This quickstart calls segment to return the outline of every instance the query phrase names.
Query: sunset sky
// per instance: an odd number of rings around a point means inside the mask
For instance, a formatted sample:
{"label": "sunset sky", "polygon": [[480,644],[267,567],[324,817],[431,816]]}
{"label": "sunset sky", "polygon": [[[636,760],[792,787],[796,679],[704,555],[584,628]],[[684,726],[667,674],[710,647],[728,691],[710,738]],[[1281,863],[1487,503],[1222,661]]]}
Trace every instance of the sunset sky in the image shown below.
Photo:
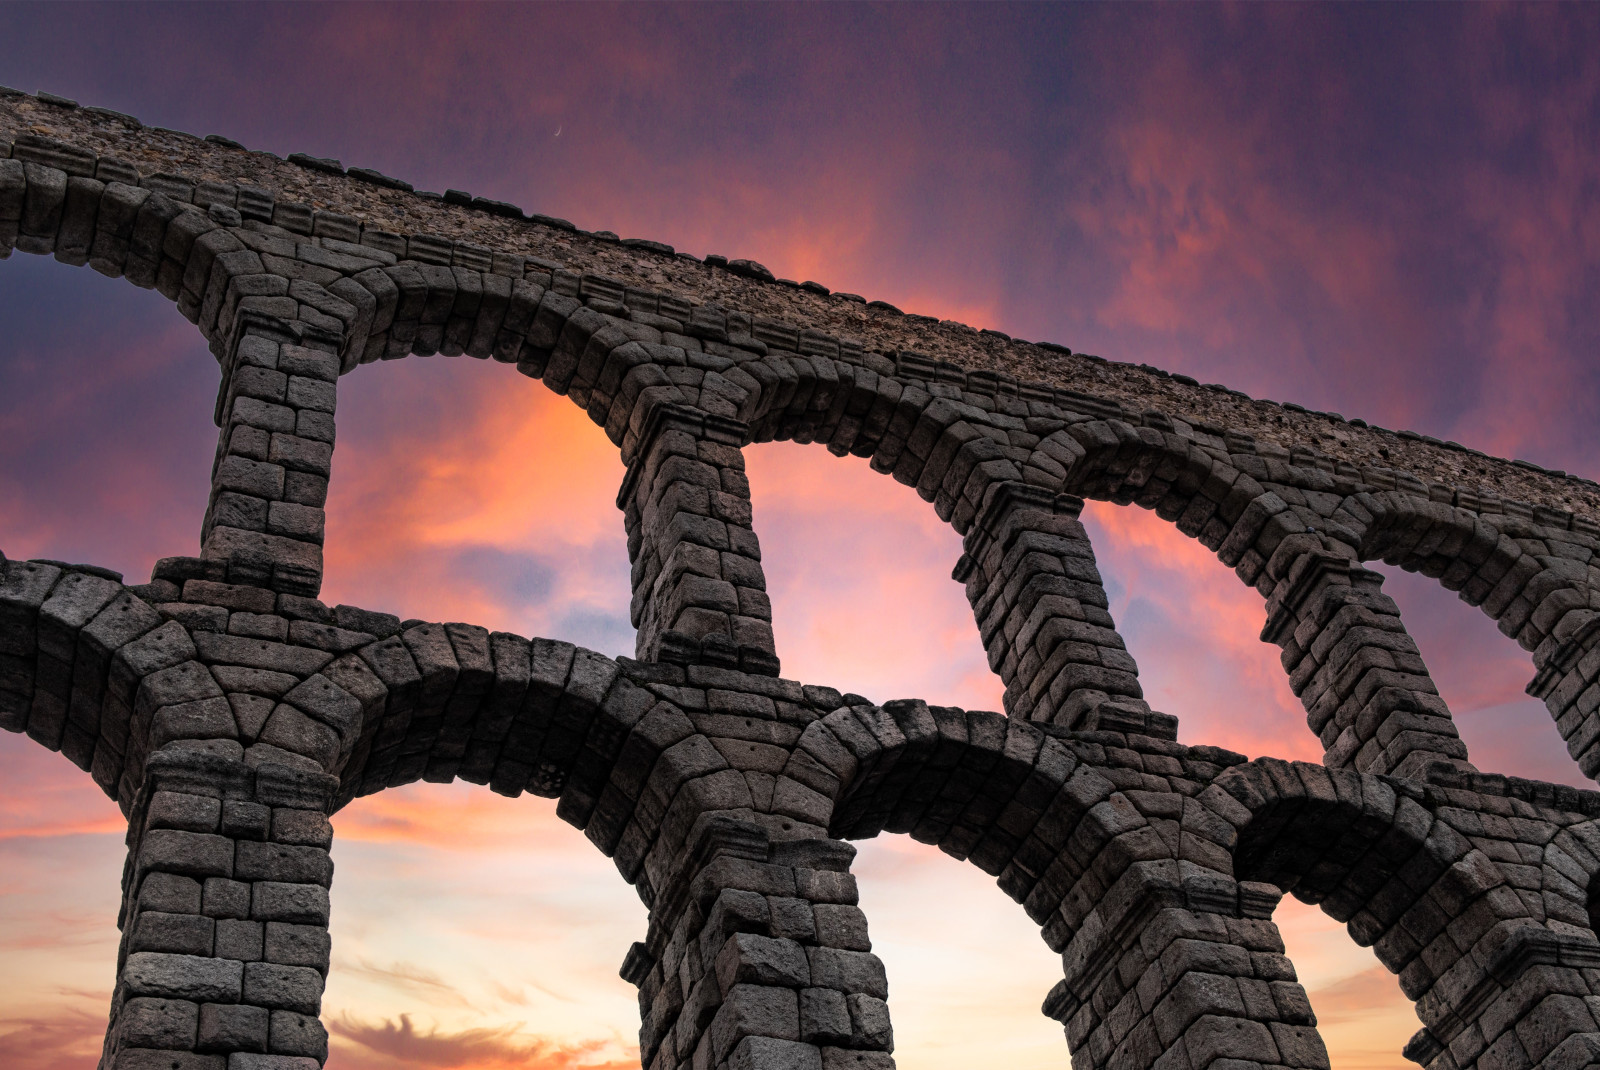
{"label": "sunset sky", "polygon": [[[157,125],[376,168],[436,191],[451,187],[698,254],[724,253],[907,309],[1134,362],[1593,476],[1600,473],[1600,7],[1290,6],[112,6],[0,5],[0,83],[128,112]],[[335,1044],[329,1070],[610,1070],[637,1066],[637,1002],[616,970],[646,921],[637,896],[549,803],[463,785],[419,785],[360,800],[335,817],[334,960],[323,1010]],[[328,513],[326,601],[569,640],[612,654],[633,653],[617,453],[576,408],[502,366],[435,357],[360,368],[341,382],[339,441]],[[216,366],[194,329],[159,294],[21,253],[0,264],[0,551],[105,564],[141,583],[157,557],[196,552],[213,448]],[[819,449],[778,443],[746,451],[784,675],[871,696],[998,709],[1000,695],[952,568],[960,541],[911,490]],[[63,758],[8,734],[0,739],[0,1065],[17,1070],[89,1070],[97,1058],[112,980],[123,825],[115,806]],[[888,972],[901,1068],[1041,1070],[1068,1064],[1060,1029],[1037,1009],[1061,969],[1025,915],[981,873],[900,836],[860,844],[862,901]],[[1180,716],[1180,740],[1313,761],[1321,752],[1261,630],[1262,602],[1202,548],[1147,512],[1092,503],[1085,513],[1118,618],[1154,706]],[[1485,618],[1426,579],[1385,573],[1480,768],[1583,785],[1542,705],[1524,695],[1532,663]],[[1331,919],[1289,900],[1277,915],[1339,1070],[1401,1070],[1400,1047],[1419,1025],[1391,977]]]}

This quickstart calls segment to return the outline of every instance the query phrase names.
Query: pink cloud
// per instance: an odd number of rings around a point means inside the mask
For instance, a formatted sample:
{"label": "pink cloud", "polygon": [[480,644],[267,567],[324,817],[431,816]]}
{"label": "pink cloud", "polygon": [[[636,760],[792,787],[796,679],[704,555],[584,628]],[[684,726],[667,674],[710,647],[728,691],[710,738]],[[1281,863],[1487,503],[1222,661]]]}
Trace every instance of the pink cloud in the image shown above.
{"label": "pink cloud", "polygon": [[329,1022],[329,1028],[334,1040],[328,1063],[329,1070],[363,1070],[400,1065],[447,1070],[625,1070],[638,1065],[637,1049],[624,1048],[608,1038],[569,1045],[521,1035],[515,1025],[448,1032],[434,1028],[423,1031],[416,1028],[409,1014],[401,1014],[398,1020],[388,1019],[375,1023],[344,1015]]}
{"label": "pink cloud", "polygon": [[959,537],[913,490],[871,470],[861,458],[836,458],[818,447],[775,442],[747,450],[755,520],[774,609],[774,630],[785,675],[860,693],[876,701],[913,696],[966,707],[999,709],[1002,688],[987,663],[964,591],[949,575],[962,551]]}
{"label": "pink cloud", "polygon": [[105,1025],[104,1015],[84,1010],[69,1010],[54,1014],[36,1015],[24,1019],[0,1018],[0,1062],[10,1070],[88,1070],[99,1058]]}
{"label": "pink cloud", "polygon": [[1260,594],[1245,585],[1208,550],[1150,511],[1090,501],[1083,513],[1101,570],[1113,592],[1112,614],[1139,665],[1146,698],[1155,708],[1180,716],[1180,739],[1186,743],[1219,745],[1254,756],[1265,755],[1320,762],[1321,744],[1305,725],[1305,711],[1290,689],[1276,648],[1258,639],[1266,614]]}
{"label": "pink cloud", "polygon": [[24,735],[0,732],[0,763],[6,771],[6,790],[0,794],[0,841],[18,838],[51,838],[113,834],[120,837],[127,827],[116,805],[89,780],[89,776],[58,754],[50,752]]}

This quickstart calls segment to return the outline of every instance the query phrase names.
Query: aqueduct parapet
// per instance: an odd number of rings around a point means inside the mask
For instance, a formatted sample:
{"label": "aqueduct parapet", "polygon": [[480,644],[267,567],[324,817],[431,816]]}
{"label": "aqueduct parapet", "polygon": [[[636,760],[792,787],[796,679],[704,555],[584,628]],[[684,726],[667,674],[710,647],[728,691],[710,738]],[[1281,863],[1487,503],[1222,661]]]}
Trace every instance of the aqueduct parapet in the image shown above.
{"label": "aqueduct parapet", "polygon": [[[126,116],[0,89],[0,244],[155,288],[201,329],[221,367],[218,448],[198,556],[164,558],[146,584],[89,565],[0,559],[0,725],[67,755],[116,800],[130,821],[118,977],[102,1065],[107,1070],[316,1070],[328,1051],[318,1012],[329,963],[330,814],[354,797],[422,779],[553,797],[650,907],[649,927],[621,967],[640,992],[642,1063],[651,1070],[882,1070],[893,1065],[887,982],[857,902],[849,839],[904,832],[992,873],[1063,958],[1063,978],[1045,1000],[1080,1068],[1183,1070],[1327,1067],[1314,1016],[1270,917],[1284,892],[1320,905],[1396,974],[1424,1024],[1405,1053],[1431,1070],[1600,1067],[1600,948],[1593,921],[1600,878],[1600,794],[1477,771],[1395,606],[1361,562],[1378,558],[1438,579],[1533,654],[1534,683],[1586,777],[1600,774],[1599,487],[1590,481],[1170,376],[920,317],[721,257],[695,258],[454,192],[434,197],[372,171],[146,128]],[[573,399],[621,450],[638,659],[614,659],[561,642],[397,617],[318,601],[339,377],[368,362],[435,353],[497,360]],[[966,540],[957,569],[1006,697],[1007,715],[862,698],[781,678],[741,447],[775,439],[821,443],[914,487]],[[1265,628],[1327,754],[1319,766],[1176,743],[1176,719],[1149,708],[1111,616],[1078,511],[1085,497],[1148,508],[1209,548],[1265,599]]]}

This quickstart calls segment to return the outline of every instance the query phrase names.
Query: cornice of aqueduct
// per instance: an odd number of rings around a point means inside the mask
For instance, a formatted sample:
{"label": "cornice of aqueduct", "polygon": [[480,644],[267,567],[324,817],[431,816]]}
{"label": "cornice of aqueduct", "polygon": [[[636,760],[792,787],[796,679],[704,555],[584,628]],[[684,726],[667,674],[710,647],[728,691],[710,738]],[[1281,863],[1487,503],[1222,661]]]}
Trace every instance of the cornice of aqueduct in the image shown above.
{"label": "cornice of aqueduct", "polygon": [[[1320,905],[1397,975],[1424,1024],[1404,1053],[1430,1070],[1569,1070],[1600,1066],[1600,794],[1477,770],[1371,558],[1436,577],[1532,653],[1538,693],[1586,776],[1600,775],[1600,485],[1462,447],[909,313],[720,257],[696,258],[453,192],[434,197],[375,172],[147,127],[124,115],[0,88],[0,257],[17,247],[159,290],[201,329],[222,367],[218,450],[199,557],[165,558],[145,585],[92,566],[0,559],[0,725],[66,754],[116,800],[130,819],[118,975],[102,1070],[316,1070],[328,1056],[319,1003],[329,962],[330,813],[354,796],[424,779],[542,795],[604,852],[650,908],[649,930],[621,966],[640,994],[642,1064],[650,1070],[891,1070],[887,982],[857,903],[848,838],[904,832],[982,868],[1030,915],[1064,968],[1042,1009],[1063,1023],[1077,1070],[1327,1070],[1328,1058],[1271,916],[1284,892]],[[436,353],[494,357],[582,405],[621,450],[638,660],[461,624],[410,620],[317,601],[338,378],[364,362]],[[956,571],[1005,694],[1006,715],[854,696],[781,678],[741,447],[773,438],[823,443],[916,488],[965,538]],[[1079,513],[1085,496],[1147,507],[1205,545],[1265,599],[1265,629],[1326,753],[1319,766],[1177,743],[1177,719],[1150,708],[1115,625]]]}

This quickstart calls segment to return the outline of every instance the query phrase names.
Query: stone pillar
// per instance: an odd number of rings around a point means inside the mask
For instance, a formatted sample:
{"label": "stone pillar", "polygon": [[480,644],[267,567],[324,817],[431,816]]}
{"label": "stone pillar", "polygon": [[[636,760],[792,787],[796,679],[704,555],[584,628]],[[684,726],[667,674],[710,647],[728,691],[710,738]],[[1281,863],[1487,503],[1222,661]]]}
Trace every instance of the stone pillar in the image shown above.
{"label": "stone pillar", "polygon": [[247,311],[238,315],[220,392],[216,418],[221,431],[202,537],[202,558],[222,563],[225,581],[314,598],[321,586],[324,512],[333,446],[336,386],[340,365],[337,340],[302,325]]}
{"label": "stone pillar", "polygon": [[760,825],[717,815],[701,822],[679,873],[652,904],[647,941],[632,946],[621,975],[639,987],[641,1016],[641,1062],[647,1070],[893,1070],[893,1039],[887,1006],[887,982],[882,962],[873,954],[850,865],[856,849],[840,840],[770,841]]}
{"label": "stone pillar", "polygon": [[1441,761],[1468,769],[1466,748],[1416,646],[1405,629],[1396,603],[1381,591],[1382,575],[1327,551],[1314,550],[1295,557],[1267,601],[1267,620],[1260,639],[1280,646],[1291,686],[1308,711],[1308,722],[1325,746],[1324,765],[1369,773],[1416,777],[1432,762]]}
{"label": "stone pillar", "polygon": [[740,448],[749,434],[744,423],[665,403],[650,410],[631,456],[617,503],[625,515],[632,572],[631,620],[638,630],[637,655],[641,660],[712,665],[775,677],[779,671],[758,541],[752,527],[751,501]]}
{"label": "stone pillar", "polygon": [[1081,730],[1113,730],[1176,739],[1176,717],[1151,711],[1143,697],[1136,664],[1115,628],[1093,551],[1079,517],[1084,501],[1019,482],[1000,482],[992,487],[963,544],[965,551],[952,576],[965,585],[991,665],[1005,683],[1004,705],[1009,715]]}
{"label": "stone pillar", "polygon": [[1270,885],[1234,881],[1219,874],[1190,873],[1180,880],[1177,864],[1144,862],[1131,865],[1102,896],[1063,952],[1065,977],[1047,997],[1043,1013],[1064,1023],[1074,1070],[1190,1070],[1259,1067],[1329,1070],[1329,1061],[1307,998],[1270,917],[1282,894]]}
{"label": "stone pillar", "polygon": [[131,819],[119,925],[124,932],[101,1070],[315,1070],[327,1059],[327,1035],[318,1017],[329,959],[330,824],[327,817],[337,791],[337,778],[274,765],[248,766],[191,744],[176,744],[152,755]]}

